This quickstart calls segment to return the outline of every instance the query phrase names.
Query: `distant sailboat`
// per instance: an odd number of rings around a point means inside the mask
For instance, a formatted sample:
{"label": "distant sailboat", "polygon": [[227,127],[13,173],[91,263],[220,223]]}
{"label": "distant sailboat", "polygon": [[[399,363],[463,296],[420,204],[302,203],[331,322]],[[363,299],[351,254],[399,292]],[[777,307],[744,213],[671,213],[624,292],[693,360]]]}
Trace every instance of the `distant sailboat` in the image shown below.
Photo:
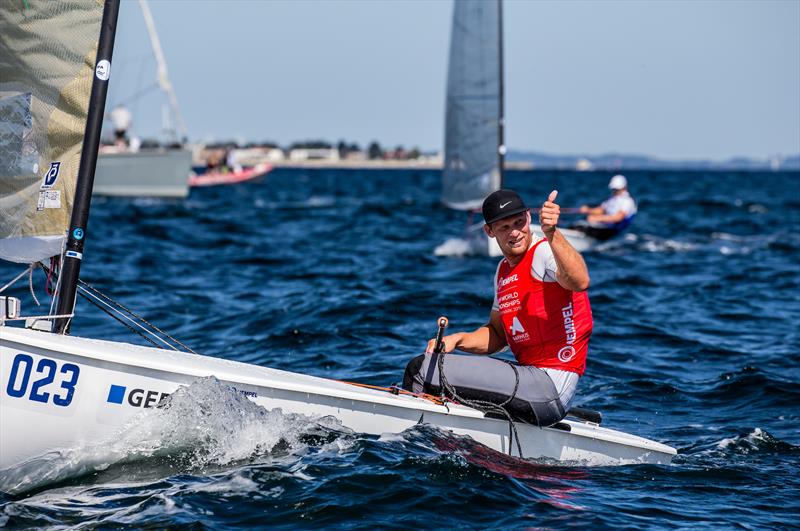
{"label": "distant sailboat", "polygon": [[503,138],[503,93],[502,2],[498,0],[463,0],[454,2],[448,70],[445,119],[445,158],[442,176],[442,203],[450,208],[470,212],[464,240],[451,240],[438,247],[435,254],[481,254],[500,255],[499,247],[482,232],[483,223],[479,213],[474,224],[472,214],[479,211],[485,197],[502,186],[505,148]]}
{"label": "distant sailboat", "polygon": [[[442,176],[442,202],[449,208],[470,212],[463,239],[452,239],[437,247],[435,255],[476,254],[500,256],[501,252],[497,242],[485,235],[480,209],[484,198],[503,186],[505,146],[504,141],[504,76],[502,0],[455,0],[454,5],[449,56],[445,124],[445,160]],[[595,240],[575,230],[559,228],[577,250],[582,251],[594,244]],[[539,237],[544,237],[539,226],[534,222],[530,229]]]}
{"label": "distant sailboat", "polygon": [[504,148],[503,133],[502,3],[498,0],[462,0],[454,3],[446,99],[445,156],[442,180],[442,202],[448,207],[461,210],[475,210],[480,208],[484,198],[502,186]]}
{"label": "distant sailboat", "polygon": [[188,176],[191,170],[192,158],[191,151],[183,147],[187,133],[173,88],[169,78],[166,63],[150,9],[147,0],[138,0],[147,29],[153,54],[157,62],[156,83],[168,102],[163,113],[167,136],[166,147],[145,148],[133,150],[108,148],[102,150],[98,159],[94,190],[94,195],[123,196],[170,197],[179,198],[186,197],[189,192]]}

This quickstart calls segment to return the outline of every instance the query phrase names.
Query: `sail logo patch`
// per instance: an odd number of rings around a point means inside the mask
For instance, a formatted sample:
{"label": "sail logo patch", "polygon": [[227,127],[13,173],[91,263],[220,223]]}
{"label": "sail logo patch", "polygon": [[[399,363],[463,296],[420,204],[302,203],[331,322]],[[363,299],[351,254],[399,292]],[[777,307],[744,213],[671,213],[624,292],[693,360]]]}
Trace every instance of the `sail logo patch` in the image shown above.
{"label": "sail logo patch", "polygon": [[96,66],[96,77],[103,81],[107,81],[110,76],[110,71],[111,65],[109,61],[104,59],[98,62]]}
{"label": "sail logo patch", "polygon": [[57,209],[61,208],[61,190],[40,190],[37,205],[37,211],[41,211],[45,209]]}
{"label": "sail logo patch", "polygon": [[52,188],[55,184],[58,178],[61,164],[60,160],[55,162],[51,162],[48,170],[44,177],[41,189],[48,189]]}

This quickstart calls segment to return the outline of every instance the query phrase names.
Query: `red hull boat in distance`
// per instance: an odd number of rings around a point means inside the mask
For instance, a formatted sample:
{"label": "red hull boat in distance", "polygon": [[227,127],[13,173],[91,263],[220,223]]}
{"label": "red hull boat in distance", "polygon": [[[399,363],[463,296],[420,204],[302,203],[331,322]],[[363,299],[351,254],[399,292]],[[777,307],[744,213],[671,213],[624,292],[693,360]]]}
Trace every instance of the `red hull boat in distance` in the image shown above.
{"label": "red hull boat in distance", "polygon": [[266,163],[262,163],[255,166],[243,169],[239,171],[232,171],[224,172],[216,171],[199,174],[192,172],[189,176],[188,183],[190,187],[208,186],[234,184],[249,181],[265,175],[272,170],[272,166]]}

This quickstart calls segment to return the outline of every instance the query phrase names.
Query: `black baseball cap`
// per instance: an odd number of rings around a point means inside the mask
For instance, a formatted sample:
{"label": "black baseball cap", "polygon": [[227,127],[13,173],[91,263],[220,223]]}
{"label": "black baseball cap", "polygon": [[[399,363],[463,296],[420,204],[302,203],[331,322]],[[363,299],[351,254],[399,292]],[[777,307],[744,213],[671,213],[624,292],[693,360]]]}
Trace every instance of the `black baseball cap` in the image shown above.
{"label": "black baseball cap", "polygon": [[485,198],[482,207],[482,214],[487,225],[499,220],[516,215],[529,209],[520,196],[515,191],[507,189],[502,189],[494,192]]}

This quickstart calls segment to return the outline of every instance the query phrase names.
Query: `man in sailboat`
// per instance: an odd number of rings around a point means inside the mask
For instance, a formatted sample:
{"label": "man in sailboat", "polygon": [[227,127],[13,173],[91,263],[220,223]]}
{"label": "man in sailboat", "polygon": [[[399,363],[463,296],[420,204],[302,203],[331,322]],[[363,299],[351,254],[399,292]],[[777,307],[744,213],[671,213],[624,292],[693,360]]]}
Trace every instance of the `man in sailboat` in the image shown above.
{"label": "man in sailboat", "polygon": [[132,123],[132,114],[123,104],[117,104],[108,115],[112,123],[115,139],[115,145],[121,150],[126,150],[129,145],[129,141],[127,133]]}
{"label": "man in sailboat", "polygon": [[587,215],[585,224],[572,227],[602,240],[608,239],[616,235],[629,226],[637,212],[637,206],[629,192],[627,179],[622,175],[618,174],[613,176],[609,182],[608,187],[611,191],[611,196],[598,206],[592,207],[585,205],[580,207],[579,212]]}
{"label": "man in sailboat", "polygon": [[[557,191],[552,192],[539,211],[539,222],[545,237],[535,242],[530,229],[531,211],[515,191],[502,189],[488,195],[482,206],[486,235],[496,239],[504,257],[498,265],[495,277],[495,297],[488,323],[471,332],[457,333],[443,337],[443,354],[434,353],[435,339],[429,342],[426,353],[413,359],[406,369],[403,386],[410,391],[439,394],[445,386],[445,395],[468,404],[473,401],[501,404],[514,418],[543,426],[551,425],[561,420],[569,409],[580,376],[584,373],[589,340],[592,330],[592,316],[587,293],[590,281],[586,265],[582,257],[558,230],[560,208],[556,201]],[[498,358],[449,354],[455,350],[482,355],[495,353],[508,346],[518,363],[512,363]],[[443,368],[444,378],[440,378],[439,369]]]}

